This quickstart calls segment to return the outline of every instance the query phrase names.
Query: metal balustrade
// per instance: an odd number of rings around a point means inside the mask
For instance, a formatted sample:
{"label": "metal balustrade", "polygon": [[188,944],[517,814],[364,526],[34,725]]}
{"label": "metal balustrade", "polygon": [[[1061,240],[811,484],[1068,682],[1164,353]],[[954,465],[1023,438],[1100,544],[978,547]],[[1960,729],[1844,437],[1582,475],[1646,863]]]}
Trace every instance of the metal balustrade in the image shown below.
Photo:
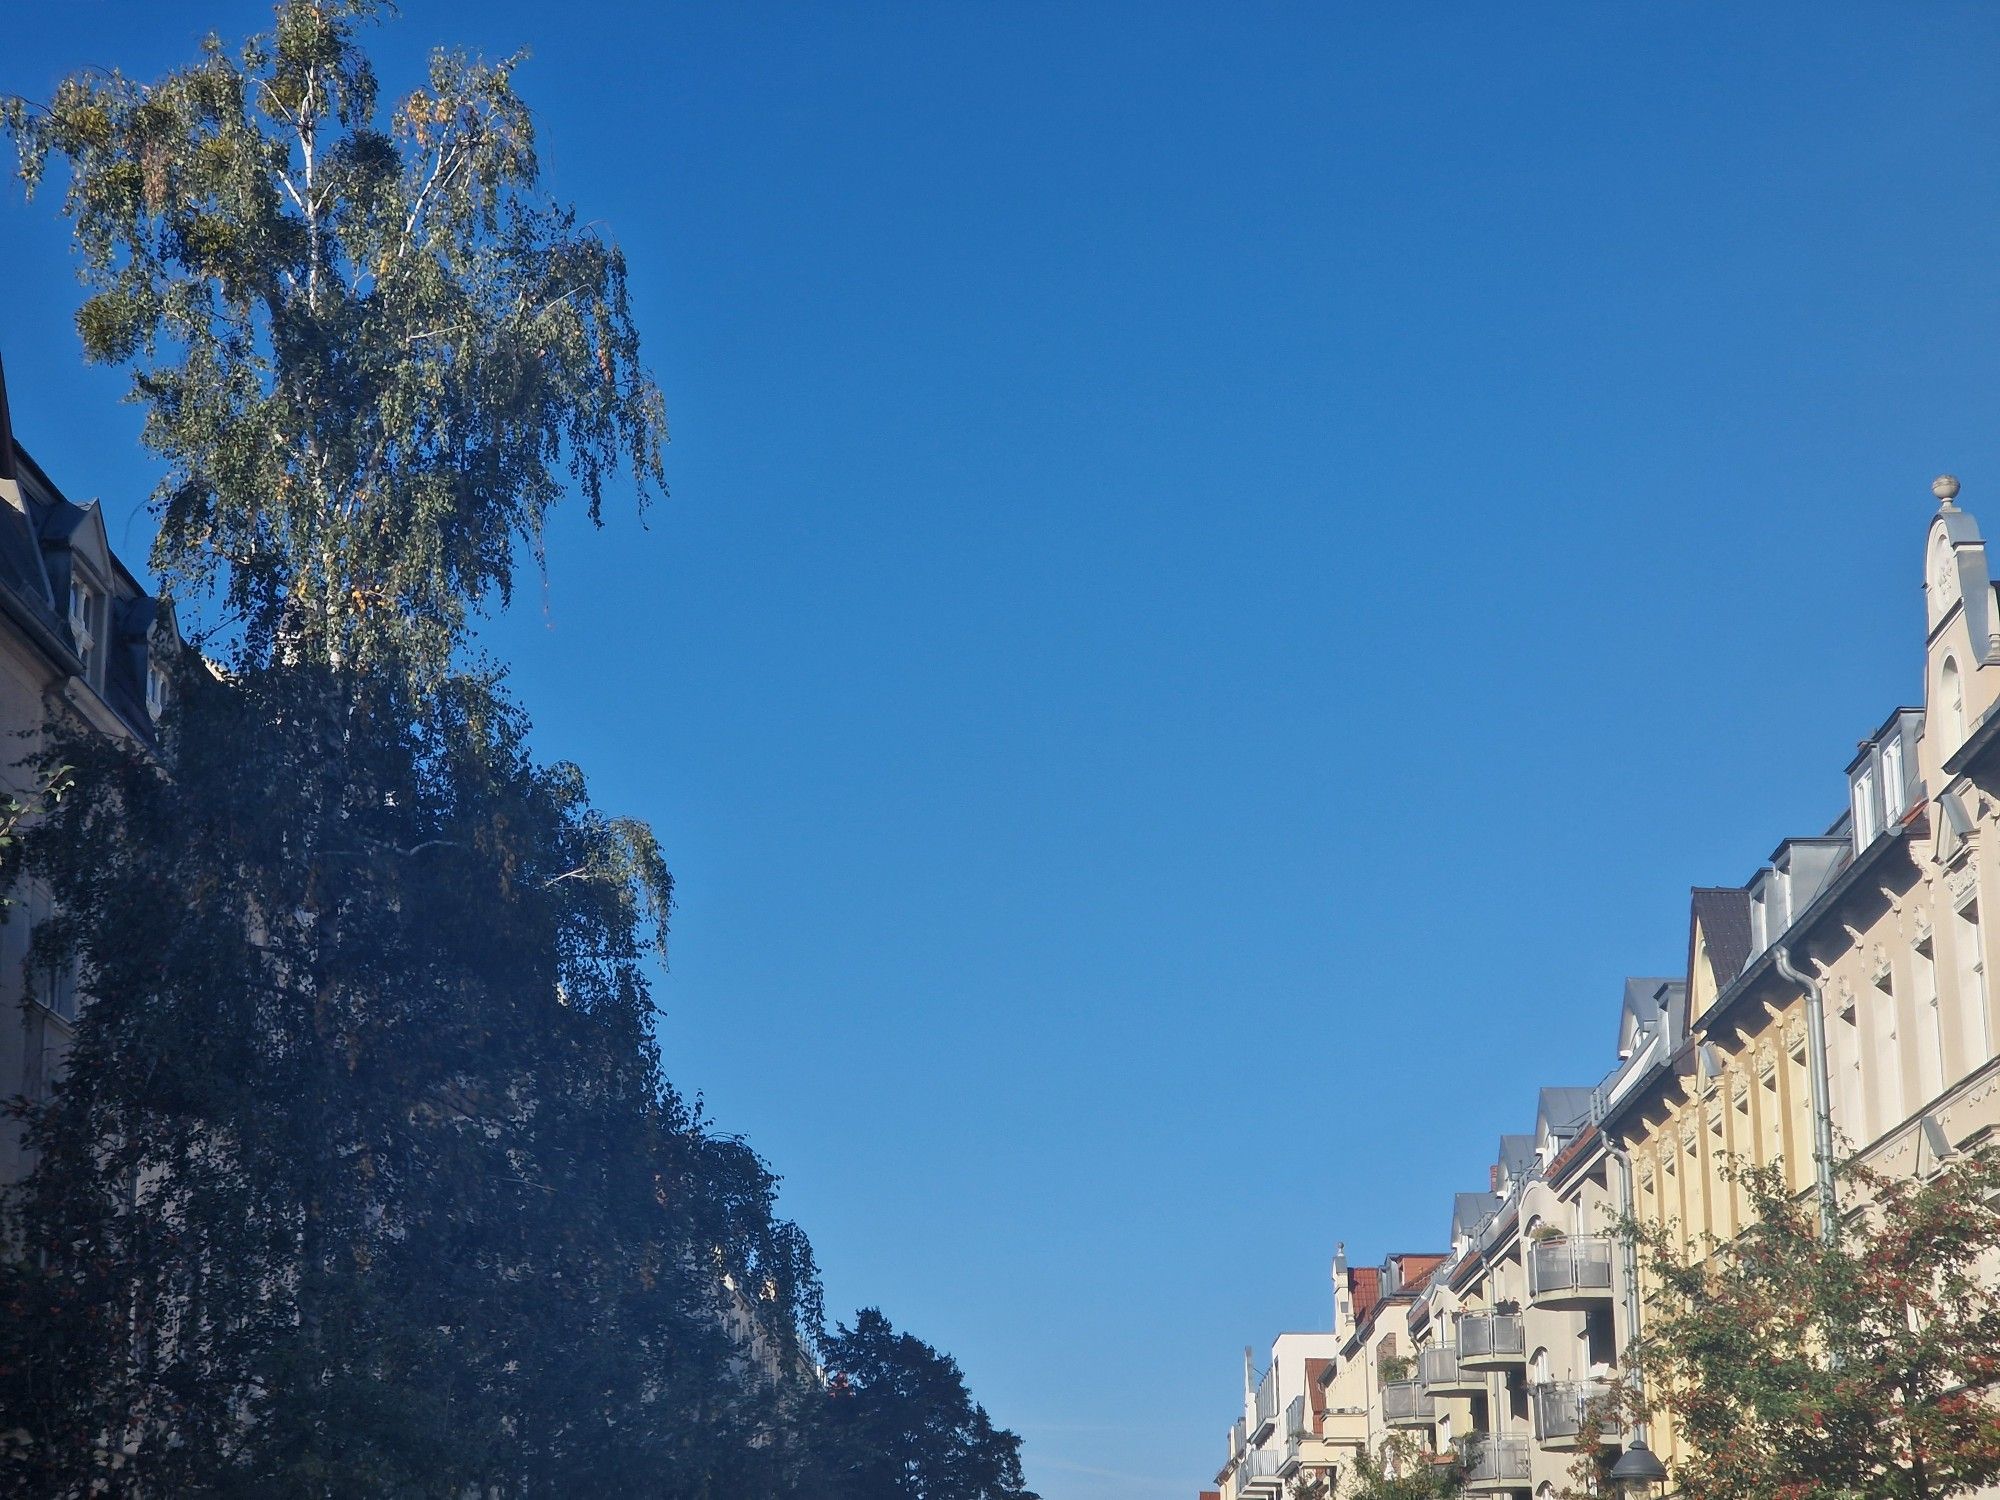
{"label": "metal balustrade", "polygon": [[1612,1296],[1614,1252],[1611,1240],[1591,1237],[1551,1239],[1530,1244],[1526,1259],[1530,1303],[1539,1307],[1580,1307],[1597,1300],[1607,1300]]}
{"label": "metal balustrade", "polygon": [[1529,1394],[1535,1437],[1545,1448],[1574,1449],[1593,1439],[1599,1442],[1615,1441],[1620,1434],[1622,1425],[1608,1416],[1606,1409],[1614,1388],[1606,1381],[1584,1381],[1576,1382],[1551,1382],[1530,1387]]}
{"label": "metal balustrade", "polygon": [[1419,1350],[1417,1373],[1419,1382],[1431,1393],[1466,1393],[1484,1391],[1485,1377],[1462,1369],[1459,1346],[1452,1344],[1445,1344]]}
{"label": "metal balustrade", "polygon": [[1457,1324],[1459,1360],[1462,1367],[1481,1370],[1502,1369],[1524,1364],[1526,1359],[1525,1331],[1522,1316],[1517,1313],[1484,1312],[1461,1314]]}
{"label": "metal balustrade", "polygon": [[1480,1433],[1461,1438],[1456,1445],[1462,1467],[1462,1480],[1468,1491],[1489,1492],[1527,1487],[1532,1477],[1532,1456],[1530,1442],[1526,1437],[1501,1437]]}
{"label": "metal balustrade", "polygon": [[1241,1500],[1262,1500],[1279,1495],[1283,1484],[1280,1478],[1281,1455],[1274,1451],[1258,1449],[1244,1453],[1234,1473],[1235,1494]]}
{"label": "metal balustrade", "polygon": [[1420,1427],[1430,1425],[1435,1418],[1435,1402],[1416,1379],[1384,1384],[1380,1389],[1385,1424],[1394,1427]]}
{"label": "metal balustrade", "polygon": [[1256,1391],[1254,1434],[1260,1438],[1275,1424],[1278,1413],[1278,1371],[1275,1363],[1266,1372]]}

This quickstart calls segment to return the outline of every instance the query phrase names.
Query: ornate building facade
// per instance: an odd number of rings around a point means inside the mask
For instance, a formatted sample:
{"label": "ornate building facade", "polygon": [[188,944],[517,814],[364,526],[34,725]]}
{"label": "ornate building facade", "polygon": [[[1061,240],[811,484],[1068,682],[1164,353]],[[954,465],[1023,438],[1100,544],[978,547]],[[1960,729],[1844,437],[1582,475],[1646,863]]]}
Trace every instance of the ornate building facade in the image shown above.
{"label": "ornate building facade", "polygon": [[[1401,1306],[1335,1320],[1336,1356],[1315,1378],[1345,1399],[1303,1411],[1316,1425],[1285,1447],[1288,1463],[1262,1461],[1243,1426],[1231,1429],[1221,1500],[1282,1500],[1313,1479],[1338,1479],[1356,1452],[1401,1429],[1436,1458],[1457,1452],[1470,1493],[1542,1497],[1564,1489],[1579,1451],[1645,1436],[1671,1467],[1681,1439],[1666,1423],[1637,1435],[1601,1418],[1611,1388],[1630,1377],[1621,1356],[1642,1324],[1645,1288],[1635,1256],[1611,1229],[1626,1214],[1664,1230],[1692,1254],[1742,1231],[1749,1207],[1730,1162],[1774,1166],[1798,1194],[1818,1193],[1832,1213],[1831,1163],[1852,1154],[1882,1174],[1920,1174],[2000,1128],[2000,1017],[1986,969],[2000,897],[2000,605],[1981,534],[1950,477],[1939,478],[1924,547],[1925,633],[1921,684],[1912,704],[1890,709],[1847,763],[1844,806],[1825,829],[1785,840],[1744,884],[1691,891],[1683,974],[1624,982],[1615,1060],[1594,1088],[1541,1090],[1532,1133],[1503,1137],[1485,1192],[1457,1194],[1448,1248]],[[1382,1364],[1381,1343],[1390,1336],[1413,1358]]]}

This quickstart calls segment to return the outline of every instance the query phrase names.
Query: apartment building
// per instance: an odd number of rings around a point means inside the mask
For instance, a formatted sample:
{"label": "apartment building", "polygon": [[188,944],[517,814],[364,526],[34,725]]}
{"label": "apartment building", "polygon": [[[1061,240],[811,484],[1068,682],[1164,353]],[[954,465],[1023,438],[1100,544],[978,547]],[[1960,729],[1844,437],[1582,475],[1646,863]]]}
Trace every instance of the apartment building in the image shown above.
{"label": "apartment building", "polygon": [[[41,785],[29,760],[39,751],[47,724],[62,719],[151,745],[168,690],[167,661],[178,646],[171,606],[149,594],[112,552],[100,503],[72,503],[14,438],[4,374],[0,369],[0,795],[31,804]],[[47,891],[32,882],[13,892],[0,933],[0,1098],[45,1098],[69,1048],[79,1004],[74,974],[34,969],[28,963],[34,930],[50,913]],[[0,1115],[0,1188],[21,1178],[28,1169],[18,1120]]]}
{"label": "apartment building", "polygon": [[1227,1457],[1216,1478],[1222,1500],[1278,1500],[1315,1481],[1339,1481],[1361,1449],[1373,1450],[1388,1431],[1408,1423],[1411,1414],[1398,1403],[1415,1355],[1409,1319],[1438,1267],[1448,1259],[1443,1253],[1391,1254],[1377,1267],[1349,1267],[1342,1248],[1333,1265],[1333,1329],[1326,1331],[1284,1333],[1273,1344],[1269,1364],[1259,1373],[1251,1349],[1244,1350],[1244,1410],[1227,1434]]}
{"label": "apartment building", "polygon": [[[1925,633],[1919,701],[1888,710],[1846,763],[1844,795],[1827,827],[1784,840],[1744,883],[1690,891],[1682,975],[1625,981],[1614,1064],[1593,1089],[1542,1089],[1532,1133],[1503,1137],[1485,1191],[1452,1197],[1451,1249],[1390,1321],[1401,1352],[1384,1384],[1347,1340],[1321,1380],[1367,1405],[1362,1442],[1408,1430],[1439,1460],[1456,1455],[1470,1493],[1543,1496],[1565,1488],[1578,1453],[1644,1439],[1671,1467],[1683,1449],[1670,1423],[1628,1433],[1608,1416],[1617,1388],[1632,1377],[1620,1357],[1643,1322],[1643,1273],[1613,1227],[1625,1213],[1662,1229],[1693,1255],[1744,1230],[1749,1206],[1730,1163],[1773,1165],[1798,1194],[1821,1193],[1827,1212],[1846,1210],[1827,1193],[1832,1159],[1854,1153],[1882,1174],[1919,1174],[2000,1126],[2000,1020],[1985,969],[2000,886],[2000,606],[1979,530],[1950,477],[1938,479],[1924,546]],[[1330,1401],[1321,1428],[1336,1431]]]}

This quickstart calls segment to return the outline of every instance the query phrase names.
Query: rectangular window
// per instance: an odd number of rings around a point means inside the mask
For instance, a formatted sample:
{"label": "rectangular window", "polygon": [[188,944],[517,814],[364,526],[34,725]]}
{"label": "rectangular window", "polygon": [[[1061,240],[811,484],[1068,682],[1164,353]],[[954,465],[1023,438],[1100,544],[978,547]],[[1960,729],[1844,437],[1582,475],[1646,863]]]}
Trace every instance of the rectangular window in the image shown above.
{"label": "rectangular window", "polygon": [[68,623],[78,653],[88,670],[94,666],[94,650],[98,635],[99,597],[97,591],[76,569],[73,561],[69,597]]}
{"label": "rectangular window", "polygon": [[1900,817],[1907,808],[1909,801],[1905,780],[1902,740],[1898,732],[1883,743],[1881,757],[1883,797],[1887,817],[1892,821]]}
{"label": "rectangular window", "polygon": [[25,903],[25,937],[30,945],[30,962],[27,967],[28,993],[35,1002],[66,1021],[75,1021],[77,1010],[76,964],[73,958],[62,962],[44,962],[34,956],[32,945],[35,934],[55,916],[55,906],[48,892],[37,884],[30,886]]}
{"label": "rectangular window", "polygon": [[1762,1126],[1766,1142],[1766,1153],[1763,1159],[1765,1165],[1781,1162],[1784,1155],[1784,1137],[1777,1074],[1775,1068],[1761,1076],[1759,1106],[1763,1114]]}
{"label": "rectangular window", "polygon": [[1957,911],[1953,934],[1958,984],[1957,1000],[1964,1012],[1963,1033],[1969,1054],[1965,1071],[1969,1072],[1993,1056],[1984,977],[1983,944],[1979,920],[1980,906],[1976,897]]}
{"label": "rectangular window", "polygon": [[1943,1027],[1935,961],[1933,940],[1927,935],[1914,946],[1912,1011],[1916,1040],[1916,1084],[1921,1101],[1930,1101],[1942,1095],[1944,1084],[1944,1066]]}
{"label": "rectangular window", "polygon": [[1869,1048],[1863,1055],[1864,1080],[1868,1086],[1872,1129],[1877,1135],[1904,1117],[1904,1056],[1901,1044],[1903,1033],[1898,1024],[1898,1001],[1890,971],[1886,967],[1876,980],[1875,992],[1867,994]]}
{"label": "rectangular window", "polygon": [[1851,1000],[1836,1006],[1836,1023],[1829,1038],[1829,1065],[1836,1096],[1830,1103],[1838,1112],[1837,1120],[1857,1142],[1872,1139],[1866,1117],[1863,1081],[1863,1053],[1858,1002]]}
{"label": "rectangular window", "polygon": [[[1788,1052],[1787,1083],[1790,1107],[1804,1114],[1809,1109],[1810,1087],[1807,1071],[1807,1052],[1802,1043],[1796,1050]],[[1801,1189],[1810,1181],[1811,1149],[1802,1132],[1797,1146],[1788,1159],[1788,1179],[1795,1191]]]}
{"label": "rectangular window", "polygon": [[1864,848],[1873,841],[1880,829],[1879,806],[1874,769],[1870,765],[1858,772],[1853,780],[1852,797],[1855,844],[1857,849]]}
{"label": "rectangular window", "polygon": [[1712,1220],[1707,1183],[1702,1175],[1700,1159],[1700,1139],[1691,1127],[1684,1138],[1685,1170],[1682,1177],[1687,1211],[1686,1233],[1690,1238],[1714,1232],[1716,1228]]}

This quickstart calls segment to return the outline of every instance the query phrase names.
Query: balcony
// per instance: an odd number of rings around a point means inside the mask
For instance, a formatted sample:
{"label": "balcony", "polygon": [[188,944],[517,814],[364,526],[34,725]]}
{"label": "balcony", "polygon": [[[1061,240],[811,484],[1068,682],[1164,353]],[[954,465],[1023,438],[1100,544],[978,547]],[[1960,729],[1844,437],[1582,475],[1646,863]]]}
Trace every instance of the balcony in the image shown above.
{"label": "balcony", "polygon": [[1304,1441],[1313,1435],[1308,1429],[1305,1397],[1302,1395],[1293,1399],[1286,1408],[1283,1427],[1285,1441],[1279,1468],[1281,1477],[1290,1478],[1298,1471],[1301,1463],[1301,1448]]}
{"label": "balcony", "polygon": [[1468,1493],[1489,1494],[1530,1488],[1533,1458],[1529,1440],[1524,1437],[1498,1437],[1487,1434],[1474,1434],[1458,1441],[1463,1483]]}
{"label": "balcony", "polygon": [[1592,1442],[1604,1443],[1617,1441],[1622,1433],[1621,1424],[1606,1415],[1605,1409],[1614,1388],[1606,1381],[1543,1383],[1529,1388],[1530,1406],[1535,1437],[1544,1449],[1555,1451],[1574,1451]]}
{"label": "balcony", "polygon": [[1538,1309],[1581,1309],[1611,1298],[1613,1285],[1613,1247],[1611,1241],[1601,1238],[1567,1238],[1537,1242],[1527,1249],[1529,1304]]}
{"label": "balcony", "polygon": [[1435,1415],[1435,1401],[1417,1380],[1408,1380],[1383,1385],[1380,1392],[1385,1424],[1390,1427],[1418,1428],[1431,1426]]}
{"label": "balcony", "polygon": [[1281,1456],[1276,1452],[1264,1450],[1252,1450],[1244,1454],[1236,1469],[1234,1477],[1235,1493],[1239,1500],[1276,1500],[1283,1488],[1280,1476]]}
{"label": "balcony", "polygon": [[1421,1350],[1418,1354],[1418,1381],[1429,1395],[1458,1395],[1483,1393],[1487,1388],[1483,1375],[1463,1369],[1459,1346],[1447,1344]]}
{"label": "balcony", "polygon": [[1257,1389],[1255,1399],[1255,1421],[1250,1433],[1250,1442],[1262,1443],[1275,1429],[1279,1412],[1278,1401],[1278,1372],[1275,1362],[1266,1372]]}
{"label": "balcony", "polygon": [[1502,1370],[1525,1365],[1526,1343],[1522,1317],[1517,1313],[1484,1312],[1461,1315],[1458,1321],[1459,1362],[1463,1369],[1481,1371]]}

